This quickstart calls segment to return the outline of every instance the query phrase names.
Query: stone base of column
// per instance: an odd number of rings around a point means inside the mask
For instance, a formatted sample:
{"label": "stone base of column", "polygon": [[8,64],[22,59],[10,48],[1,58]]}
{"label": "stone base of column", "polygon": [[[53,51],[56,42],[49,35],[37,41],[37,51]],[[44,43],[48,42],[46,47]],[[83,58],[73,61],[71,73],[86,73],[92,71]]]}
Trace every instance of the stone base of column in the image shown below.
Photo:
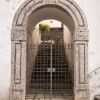
{"label": "stone base of column", "polygon": [[75,90],[74,95],[74,100],[89,100],[89,90],[85,89],[87,90],[83,89],[77,89],[79,90]]}

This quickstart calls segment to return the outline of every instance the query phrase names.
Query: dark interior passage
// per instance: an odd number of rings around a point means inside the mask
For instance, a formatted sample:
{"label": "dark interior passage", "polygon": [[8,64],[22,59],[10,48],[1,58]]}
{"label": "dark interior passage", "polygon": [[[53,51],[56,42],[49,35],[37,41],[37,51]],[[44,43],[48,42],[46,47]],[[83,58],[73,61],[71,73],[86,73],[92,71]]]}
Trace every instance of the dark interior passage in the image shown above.
{"label": "dark interior passage", "polygon": [[34,94],[57,94],[61,95],[59,94],[69,95],[73,95],[73,88],[72,77],[72,73],[69,66],[68,67],[67,55],[66,57],[65,46],[67,45],[60,44],[46,43],[42,42],[44,43],[41,43],[38,47],[36,56],[34,65],[33,66],[31,78],[30,85],[30,92]]}

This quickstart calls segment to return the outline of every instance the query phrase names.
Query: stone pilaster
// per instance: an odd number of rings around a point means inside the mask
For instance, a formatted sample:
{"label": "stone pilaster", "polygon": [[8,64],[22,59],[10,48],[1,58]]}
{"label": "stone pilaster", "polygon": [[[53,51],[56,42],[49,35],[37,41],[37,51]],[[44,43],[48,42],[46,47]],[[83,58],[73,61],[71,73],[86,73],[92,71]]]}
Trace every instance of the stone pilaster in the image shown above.
{"label": "stone pilaster", "polygon": [[[19,28],[19,31],[18,29],[16,30],[12,30],[18,33],[18,36],[14,36],[17,34],[14,35],[13,33],[12,38],[12,45],[11,60],[12,58],[11,65],[12,66],[11,69],[12,67],[11,71],[12,69],[11,76],[11,89],[10,96],[10,100],[25,100],[26,84],[26,43],[25,36],[22,36],[22,34],[24,34],[22,30],[21,32]],[[20,37],[22,38],[17,38]]]}
{"label": "stone pilaster", "polygon": [[87,32],[89,31],[84,30],[86,31],[82,30],[78,30],[80,31],[77,31],[75,38],[74,45],[74,95],[75,99],[73,100],[89,100],[89,93],[88,78],[88,38],[86,38],[87,36]]}

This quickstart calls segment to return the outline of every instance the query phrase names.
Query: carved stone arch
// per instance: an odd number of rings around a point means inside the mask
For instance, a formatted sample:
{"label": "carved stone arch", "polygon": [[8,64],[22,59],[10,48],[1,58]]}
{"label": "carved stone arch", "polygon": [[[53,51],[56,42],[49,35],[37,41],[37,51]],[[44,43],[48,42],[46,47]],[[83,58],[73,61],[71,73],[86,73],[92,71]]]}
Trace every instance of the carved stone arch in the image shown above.
{"label": "carved stone arch", "polygon": [[12,44],[12,62],[11,66],[12,70],[11,81],[11,87],[10,96],[11,100],[25,100],[26,92],[26,66],[27,60],[26,62],[27,51],[26,53],[27,45],[27,31],[28,19],[33,12],[34,14],[34,11],[38,11],[38,9],[47,6],[54,6],[54,7],[59,9],[63,12],[64,10],[64,13],[69,14],[72,19],[74,23],[75,28],[74,29],[73,43],[74,45],[74,84],[74,100],[89,100],[89,96],[88,81],[88,27],[86,19],[84,14],[80,7],[73,1],[75,0],[26,0],[17,11],[14,18],[13,23],[11,36]]}
{"label": "carved stone arch", "polygon": [[[63,8],[69,12],[72,17],[73,18],[75,23],[77,23],[80,27],[84,27],[87,28],[87,22],[85,16],[83,12],[80,8],[77,4],[75,4],[77,3],[72,0],[50,0],[52,1],[48,0],[36,0],[38,1],[34,0],[28,0],[24,3],[23,4],[18,10],[15,15],[14,22],[13,20],[13,25],[18,26],[22,26],[23,24],[23,20],[26,19],[27,19],[27,17],[36,9],[41,6],[49,4],[56,5],[57,5]],[[28,15],[27,14],[28,12]]]}
{"label": "carved stone arch", "polygon": [[[13,29],[16,27],[21,27],[19,28],[24,27],[24,30],[27,24],[27,20],[31,13],[33,12],[38,8],[48,4],[55,5],[56,7],[56,5],[60,7],[69,13],[74,21],[75,25],[75,30],[76,28],[75,32],[76,30],[75,34],[77,34],[77,30],[78,32],[81,31],[86,31],[84,32],[88,31],[87,24],[87,22],[85,16],[83,12],[77,4],[72,0],[27,0],[18,10],[15,15],[13,22],[13,26],[12,30]],[[86,39],[86,35],[87,35],[87,39],[88,39],[88,35],[86,33],[85,37]],[[12,38],[13,36],[13,31],[12,33]]]}

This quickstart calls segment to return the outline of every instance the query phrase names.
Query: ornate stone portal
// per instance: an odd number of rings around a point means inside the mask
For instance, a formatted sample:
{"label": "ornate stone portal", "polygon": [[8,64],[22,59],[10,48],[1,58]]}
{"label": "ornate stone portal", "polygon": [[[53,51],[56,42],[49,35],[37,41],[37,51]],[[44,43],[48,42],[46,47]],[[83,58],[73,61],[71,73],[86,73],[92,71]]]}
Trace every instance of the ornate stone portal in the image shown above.
{"label": "ornate stone portal", "polygon": [[[10,100],[25,100],[26,92],[26,76],[27,58],[27,50],[28,34],[27,30],[28,22],[30,15],[33,14],[34,15],[39,9],[40,8],[51,7],[58,9],[65,13],[65,16],[62,16],[66,19],[62,19],[61,21],[63,20],[63,22],[67,20],[68,22],[68,17],[65,17],[69,14],[74,23],[74,31],[73,35],[74,53],[73,52],[74,59],[73,57],[74,63],[74,100],[89,100],[89,95],[88,76],[88,32],[87,23],[85,17],[83,13],[77,4],[72,0],[26,0],[26,1],[18,10],[15,15],[13,22],[11,39],[12,43],[12,54],[11,72],[12,70],[11,77],[11,81],[10,96]],[[35,17],[35,20],[41,21],[39,20],[42,20]],[[72,23],[69,22],[70,26]],[[58,19],[60,20],[61,19],[57,18]],[[34,19],[34,17],[32,18]],[[33,23],[34,25],[34,22]]]}

